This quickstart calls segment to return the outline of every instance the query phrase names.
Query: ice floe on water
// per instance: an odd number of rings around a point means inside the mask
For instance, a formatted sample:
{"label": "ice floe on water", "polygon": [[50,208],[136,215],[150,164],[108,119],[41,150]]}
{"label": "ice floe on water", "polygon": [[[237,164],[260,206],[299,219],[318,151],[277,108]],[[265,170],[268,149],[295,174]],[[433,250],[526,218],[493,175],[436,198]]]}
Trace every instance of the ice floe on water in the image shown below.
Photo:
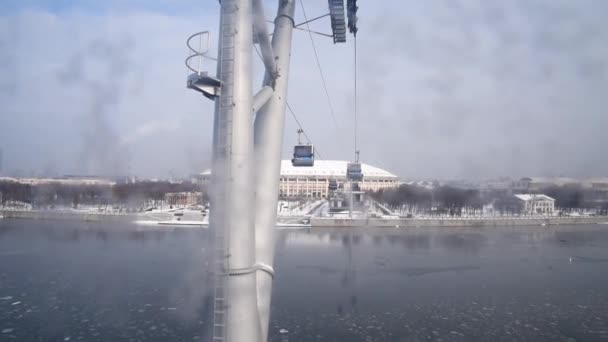
{"label": "ice floe on water", "polygon": [[[462,244],[463,238],[435,239],[436,232],[420,244],[388,242],[384,237],[375,244],[371,238],[353,245],[352,268],[347,269],[350,256],[343,245],[287,245],[281,249],[274,286],[272,316],[269,334],[272,341],[366,342],[371,341],[448,341],[527,340],[531,341],[608,340],[608,293],[605,289],[608,271],[608,238],[597,239],[599,248],[592,251],[574,251],[571,247],[550,242],[546,253],[528,249],[525,240],[497,238],[493,235],[475,240],[478,244]],[[201,244],[199,233],[181,231],[176,233],[106,236],[107,241],[82,232],[77,240],[63,239],[57,232],[49,243],[62,245],[36,261],[15,258],[15,264],[0,263],[0,340],[127,341],[205,341],[211,325],[205,318],[205,303],[187,295],[195,286],[183,286],[183,282],[191,282],[188,272],[198,267]],[[340,232],[333,231],[332,239],[342,241]],[[307,234],[317,239],[314,232],[284,234]],[[21,243],[26,247],[32,241],[25,239]],[[66,264],[66,259],[79,261]]]}

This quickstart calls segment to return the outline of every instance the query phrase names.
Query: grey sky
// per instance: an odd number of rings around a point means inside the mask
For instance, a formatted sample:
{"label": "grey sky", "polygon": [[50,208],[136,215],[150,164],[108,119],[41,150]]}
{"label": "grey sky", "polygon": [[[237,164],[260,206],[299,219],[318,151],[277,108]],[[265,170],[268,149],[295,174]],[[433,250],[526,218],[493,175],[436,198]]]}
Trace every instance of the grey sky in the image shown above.
{"label": "grey sky", "polygon": [[[359,144],[363,161],[386,169],[406,178],[441,178],[540,175],[596,176],[608,174],[606,106],[608,89],[608,2],[598,0],[496,1],[359,1]],[[191,33],[205,28],[217,33],[217,1],[106,2],[84,1],[76,7],[33,1],[0,4],[0,147],[3,151],[3,172],[129,174],[148,176],[189,175],[208,166],[213,104],[185,88],[185,38]],[[314,36],[336,113],[337,129],[331,118],[307,33],[298,31],[294,36],[289,102],[324,159],[350,159],[353,147],[353,52],[351,35],[346,45],[334,45],[330,39]],[[294,122],[287,113],[284,158],[288,158],[296,138]],[[305,0],[308,17],[326,13],[326,0]],[[329,32],[327,20],[312,24],[315,30]],[[275,13],[275,1],[266,1],[267,18]],[[261,81],[261,62],[258,66],[254,85]],[[302,21],[300,6],[296,17]]]}

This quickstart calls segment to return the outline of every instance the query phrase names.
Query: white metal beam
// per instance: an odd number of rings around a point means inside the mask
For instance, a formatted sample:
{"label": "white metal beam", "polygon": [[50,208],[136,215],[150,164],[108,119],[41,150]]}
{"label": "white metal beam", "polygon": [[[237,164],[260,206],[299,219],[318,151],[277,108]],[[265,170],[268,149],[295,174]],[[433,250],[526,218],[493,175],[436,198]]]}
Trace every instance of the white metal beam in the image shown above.
{"label": "white metal beam", "polygon": [[252,17],[251,0],[222,0],[220,14],[218,76],[221,81],[222,93],[216,100],[214,130],[210,225],[216,239],[217,249],[214,262],[217,264],[214,303],[213,341],[226,341],[237,342],[246,341],[261,342],[256,291],[256,274],[234,272],[230,270],[250,269],[255,263],[255,239],[252,208],[253,198],[252,178],[253,130],[251,123],[252,93]]}
{"label": "white metal beam", "polygon": [[265,19],[264,10],[262,0],[253,0],[253,17],[254,31],[257,42],[259,44],[264,64],[267,72],[271,75],[274,80],[277,76],[277,67],[275,61],[275,55],[271,45]]}
{"label": "white metal beam", "polygon": [[253,100],[253,112],[256,112],[266,104],[266,103],[272,96],[274,92],[274,90],[269,86],[264,86],[254,95]]}
{"label": "white metal beam", "polygon": [[[278,72],[278,76],[275,80],[267,73],[263,84],[267,86],[274,84],[274,93],[268,101],[257,113],[254,124],[255,174],[255,221],[256,243],[256,263],[273,266],[277,208],[282,144],[287,96],[291,46],[294,24],[295,0],[280,0],[272,40],[272,47],[275,53]],[[266,342],[268,335],[272,288],[272,278],[267,272],[257,271],[257,286],[258,304],[262,339]]]}

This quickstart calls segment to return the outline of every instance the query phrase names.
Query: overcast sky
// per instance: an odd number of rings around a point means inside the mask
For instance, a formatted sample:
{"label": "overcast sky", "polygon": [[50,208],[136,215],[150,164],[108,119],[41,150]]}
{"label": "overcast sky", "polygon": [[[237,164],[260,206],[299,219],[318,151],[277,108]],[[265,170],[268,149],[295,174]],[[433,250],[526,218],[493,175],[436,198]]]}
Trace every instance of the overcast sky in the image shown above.
{"label": "overcast sky", "polygon": [[[362,161],[388,170],[404,178],[473,178],[565,175],[578,177],[608,175],[608,2],[603,0],[439,1],[359,1],[359,143]],[[143,176],[183,176],[209,167],[213,103],[185,87],[185,38],[197,30],[211,30],[215,50],[219,4],[213,0],[58,1],[4,0],[0,3],[0,145],[3,174],[133,174]],[[314,36],[337,120],[332,119],[307,32],[295,31],[288,100],[323,159],[350,159],[353,155],[353,48],[351,35],[347,44],[334,45],[329,38]],[[294,120],[287,114],[283,157],[288,158],[296,137]],[[309,18],[327,12],[326,0],[303,0]],[[314,30],[330,32],[328,19],[312,24]],[[265,1],[267,18],[274,17],[276,1]],[[261,65],[258,60],[254,88],[261,82]],[[299,3],[295,14],[298,22],[303,18]]]}

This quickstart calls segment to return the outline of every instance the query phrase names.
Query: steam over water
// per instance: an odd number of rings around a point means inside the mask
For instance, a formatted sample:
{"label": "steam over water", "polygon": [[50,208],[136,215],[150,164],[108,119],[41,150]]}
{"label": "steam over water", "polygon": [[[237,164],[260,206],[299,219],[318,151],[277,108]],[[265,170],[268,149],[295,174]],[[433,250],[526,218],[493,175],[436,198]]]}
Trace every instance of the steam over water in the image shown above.
{"label": "steam over water", "polygon": [[[278,234],[273,305],[270,331],[272,340],[307,341],[447,341],[497,340],[564,341],[602,341],[608,337],[608,225],[586,226],[408,230],[384,229],[282,231]],[[139,230],[136,226],[121,224],[0,220],[0,341],[201,341],[207,329],[203,250],[207,236],[206,230],[188,229]]]}

